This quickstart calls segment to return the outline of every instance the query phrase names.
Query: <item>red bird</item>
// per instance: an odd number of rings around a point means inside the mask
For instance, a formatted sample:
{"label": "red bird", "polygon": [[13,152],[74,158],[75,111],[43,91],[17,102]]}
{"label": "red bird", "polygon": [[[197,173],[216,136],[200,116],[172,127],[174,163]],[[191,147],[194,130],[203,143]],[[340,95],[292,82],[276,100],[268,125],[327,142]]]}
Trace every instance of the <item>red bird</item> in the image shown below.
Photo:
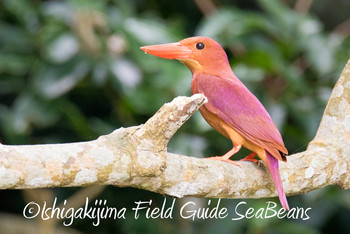
{"label": "red bird", "polygon": [[282,138],[276,126],[266,110],[259,101],[245,86],[235,75],[231,69],[227,56],[221,45],[212,39],[204,37],[191,37],[178,42],[159,45],[146,46],[139,48],[148,53],[160,57],[168,59],[177,59],[188,67],[192,73],[192,79],[191,88],[192,94],[201,93],[207,97],[208,102],[199,109],[205,120],[216,130],[221,134],[232,141],[233,145],[232,149],[222,156],[209,158],[231,163],[240,166],[240,164],[229,159],[233,155],[239,151],[242,145],[253,152],[242,160],[257,162],[259,161],[253,158],[258,155],[270,172],[274,181],[281,204],[285,209],[289,210],[288,203],[283,188],[279,172],[279,160],[287,162],[286,156],[288,152],[284,145]]}

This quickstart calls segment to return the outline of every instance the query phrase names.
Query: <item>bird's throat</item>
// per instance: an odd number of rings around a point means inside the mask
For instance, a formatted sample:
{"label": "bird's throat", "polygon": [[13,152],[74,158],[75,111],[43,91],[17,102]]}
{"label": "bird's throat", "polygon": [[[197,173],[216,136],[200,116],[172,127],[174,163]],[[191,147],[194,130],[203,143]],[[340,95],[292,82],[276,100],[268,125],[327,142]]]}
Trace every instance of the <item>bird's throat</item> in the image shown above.
{"label": "bird's throat", "polygon": [[198,61],[190,59],[179,59],[179,61],[185,65],[190,69],[193,74],[197,72],[197,71],[201,71],[203,68],[202,66]]}

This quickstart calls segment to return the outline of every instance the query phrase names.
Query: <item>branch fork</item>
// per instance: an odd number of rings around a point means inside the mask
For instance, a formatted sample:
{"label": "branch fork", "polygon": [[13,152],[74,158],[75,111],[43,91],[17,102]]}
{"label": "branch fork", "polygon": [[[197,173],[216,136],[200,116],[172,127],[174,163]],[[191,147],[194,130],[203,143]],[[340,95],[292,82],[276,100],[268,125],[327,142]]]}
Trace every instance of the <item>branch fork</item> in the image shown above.
{"label": "branch fork", "polygon": [[[197,94],[190,97],[177,97],[170,103],[165,104],[157,113],[144,124],[139,126],[118,129],[93,141],[74,143],[34,145],[0,145],[0,189],[25,189],[34,188],[101,185],[113,185],[121,187],[135,187],[163,194],[179,197],[190,196],[220,198],[259,198],[277,196],[272,179],[265,168],[249,162],[240,162],[243,168],[219,161],[200,159],[167,152],[167,144],[175,133],[207,99],[201,94]],[[291,195],[304,193],[330,185],[336,185],[344,189],[350,188],[350,107],[350,59],[340,77],[332,93],[321,121],[320,126],[314,139],[309,145],[306,151],[288,156],[288,163],[280,163],[280,174],[286,194]]]}

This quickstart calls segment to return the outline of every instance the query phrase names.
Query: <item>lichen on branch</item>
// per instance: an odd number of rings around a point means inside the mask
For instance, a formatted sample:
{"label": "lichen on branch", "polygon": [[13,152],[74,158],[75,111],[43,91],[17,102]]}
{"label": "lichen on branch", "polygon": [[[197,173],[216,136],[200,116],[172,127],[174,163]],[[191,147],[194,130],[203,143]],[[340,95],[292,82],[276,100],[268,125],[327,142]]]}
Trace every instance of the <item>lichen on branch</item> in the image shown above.
{"label": "lichen on branch", "polygon": [[[120,128],[109,134],[92,141],[75,143],[32,145],[0,145],[0,189],[19,189],[53,187],[100,185],[113,185],[123,187],[135,187],[163,194],[179,197],[189,196],[225,198],[258,198],[276,196],[275,187],[271,178],[264,166],[259,167],[255,164],[250,162],[241,162],[242,168],[227,163],[174,154],[167,152],[167,145],[170,139],[182,125],[207,99],[199,93],[190,97],[177,97],[171,102],[166,104],[151,118],[144,124],[136,127]],[[330,185],[337,185],[344,189],[350,188],[350,134],[350,59],[333,90],[314,140],[310,143],[306,151],[288,156],[288,163],[280,163],[280,174],[286,194],[291,195],[304,193]]]}

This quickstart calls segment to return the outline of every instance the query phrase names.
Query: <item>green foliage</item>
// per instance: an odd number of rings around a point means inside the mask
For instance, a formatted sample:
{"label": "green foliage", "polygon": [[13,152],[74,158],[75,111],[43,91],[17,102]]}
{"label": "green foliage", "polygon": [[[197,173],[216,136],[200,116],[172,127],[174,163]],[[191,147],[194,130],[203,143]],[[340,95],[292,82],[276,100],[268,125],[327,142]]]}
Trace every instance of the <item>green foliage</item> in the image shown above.
{"label": "green foliage", "polygon": [[[92,140],[117,128],[142,124],[165,103],[180,95],[190,95],[191,74],[181,63],[157,58],[143,53],[138,47],[145,45],[172,42],[194,35],[209,36],[219,41],[227,51],[234,72],[263,103],[280,129],[290,154],[304,149],[315,134],[326,103],[333,87],[350,54],[350,41],[347,37],[325,30],[324,23],[314,11],[305,15],[295,12],[292,7],[275,0],[260,0],[256,2],[233,1],[221,4],[213,14],[203,17],[193,1],[129,1],[123,0],[105,1],[83,0],[47,1],[3,0],[0,5],[0,142],[7,144],[28,144]],[[231,147],[231,143],[210,128],[197,113],[182,128],[171,141],[169,147],[170,151],[197,156],[206,156],[223,154]],[[274,223],[249,221],[236,224],[220,223],[213,224],[217,229],[221,225],[239,233],[247,230],[251,233],[267,232],[267,225],[274,225],[270,232],[282,232],[287,226],[300,233],[316,233],[328,219],[314,213],[320,222],[303,224],[278,220]],[[174,226],[156,219],[154,225],[143,220],[149,231],[158,227],[170,231]],[[320,204],[309,195],[289,200],[297,206],[301,199],[306,199],[305,206]],[[126,233],[135,230],[133,221],[128,221],[121,229]],[[191,224],[194,230],[203,230],[204,222]],[[320,192],[322,199],[329,199],[328,189]],[[329,212],[325,207],[323,212]]]}

